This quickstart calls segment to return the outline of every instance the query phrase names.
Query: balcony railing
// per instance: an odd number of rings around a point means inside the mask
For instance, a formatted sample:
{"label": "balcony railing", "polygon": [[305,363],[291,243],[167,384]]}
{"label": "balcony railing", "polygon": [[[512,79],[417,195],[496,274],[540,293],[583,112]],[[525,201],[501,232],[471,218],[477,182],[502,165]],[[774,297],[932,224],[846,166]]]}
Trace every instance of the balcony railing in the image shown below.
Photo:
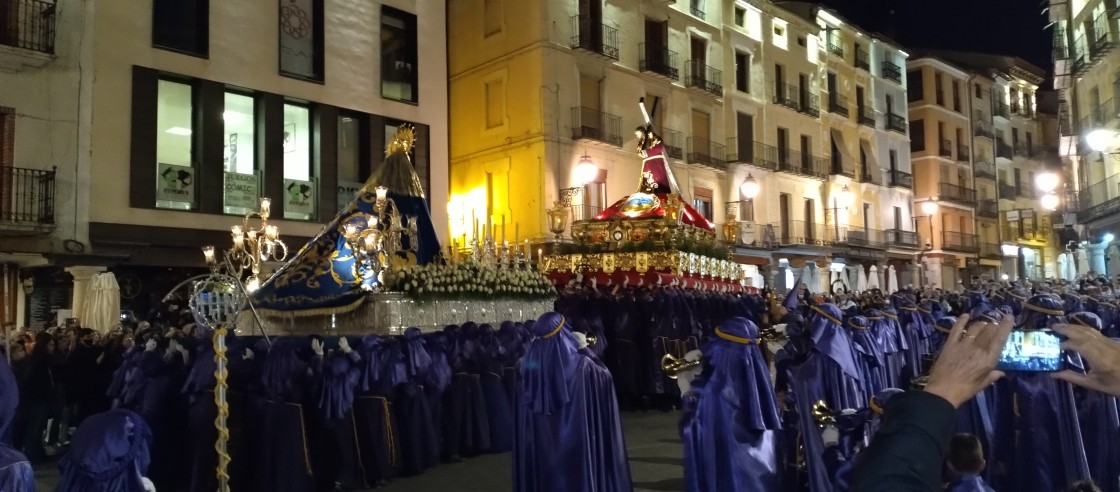
{"label": "balcony railing", "polygon": [[622,146],[621,127],[621,117],[586,107],[572,107],[572,127],[574,140],[592,140],[618,146]]}
{"label": "balcony railing", "polygon": [[994,199],[983,199],[978,202],[977,207],[977,215],[981,217],[998,218],[999,214],[998,205],[998,201]]}
{"label": "balcony railing", "polygon": [[1025,183],[1021,183],[1019,187],[1016,188],[1016,193],[1019,197],[1028,198],[1034,198],[1035,194],[1033,189],[1030,185]]}
{"label": "balcony railing", "polygon": [[1007,103],[1003,102],[1002,100],[998,100],[993,103],[993,115],[1003,117],[1004,119],[1008,119],[1010,115],[1009,110]]}
{"label": "balcony railing", "polygon": [[996,179],[996,167],[994,163],[986,160],[980,160],[974,163],[974,174],[976,178]]}
{"label": "balcony railing", "polygon": [[12,167],[0,167],[0,234],[7,232],[49,231],[54,225],[54,209],[56,172],[54,168],[50,170],[29,169]]}
{"label": "balcony railing", "polygon": [[1032,157],[1034,154],[1034,149],[1030,146],[1023,142],[1017,142],[1014,146],[1014,154],[1023,157]]}
{"label": "balcony railing", "polygon": [[705,16],[704,5],[703,0],[690,0],[690,10],[691,14],[701,20],[705,20]]}
{"label": "balcony railing", "polygon": [[806,90],[800,94],[801,101],[800,102],[801,109],[799,110],[803,113],[813,117],[820,117],[820,96],[817,94],[809,92]]}
{"label": "balcony railing", "polygon": [[976,201],[975,190],[948,183],[939,183],[939,195],[941,199],[950,201],[966,205],[975,205]]}
{"label": "balcony railing", "polygon": [[866,104],[860,103],[857,108],[858,122],[862,125],[868,126],[874,128],[876,127],[875,113],[872,107]]}
{"label": "balcony railing", "polygon": [[969,253],[975,253],[979,252],[978,235],[958,232],[943,231],[943,249]]}
{"label": "balcony railing", "polygon": [[939,155],[943,157],[952,158],[952,144],[951,140],[944,139],[940,141],[939,150]]}
{"label": "balcony railing", "polygon": [[573,31],[570,47],[574,49],[580,49],[615,60],[619,60],[618,29],[597,22],[592,16],[584,14],[571,17],[571,22]]}
{"label": "balcony railing", "polygon": [[827,245],[830,239],[829,234],[824,225],[818,223],[795,220],[790,220],[783,223],[775,224],[775,231],[781,245],[816,245],[820,246]]}
{"label": "balcony railing", "polygon": [[49,54],[55,54],[56,4],[52,1],[30,0],[2,0],[0,4],[0,45],[4,45]]}
{"label": "balcony railing", "polygon": [[1000,182],[997,187],[999,196],[1000,199],[1015,200],[1018,193],[1016,187],[1008,183]]}
{"label": "balcony railing", "polygon": [[1078,221],[1083,223],[1117,213],[1120,209],[1120,174],[1115,174],[1082,189],[1078,196]]}
{"label": "balcony railing", "polygon": [[655,49],[644,43],[640,43],[639,48],[640,58],[639,63],[639,67],[642,72],[647,72],[656,74],[676,81],[679,77],[679,68],[678,53],[674,51],[666,49]]}
{"label": "balcony railing", "polygon": [[[833,240],[834,244],[860,247],[881,249],[886,247],[883,231],[853,226],[839,229],[839,236]],[[834,236],[836,231],[833,231]]]}
{"label": "balcony railing", "polygon": [[994,138],[994,131],[992,122],[986,119],[976,119],[974,122],[974,135],[989,138]]}
{"label": "balcony railing", "polygon": [[747,139],[740,139],[735,137],[727,139],[726,161],[729,163],[739,163],[746,164],[770,170],[776,170],[777,154],[777,150],[775,147]]}
{"label": "balcony railing", "polygon": [[665,153],[667,157],[677,159],[683,159],[684,155],[683,151],[684,145],[684,138],[681,132],[666,128],[662,129]]}
{"label": "balcony railing", "polygon": [[[873,184],[876,182],[874,176],[873,172],[869,169],[870,165],[866,164],[861,165],[861,170],[858,177],[858,181],[862,183],[869,183]],[[878,169],[874,170],[878,172]]]}
{"label": "balcony railing", "polygon": [[695,137],[690,137],[688,140],[689,149],[687,162],[704,166],[718,170],[726,170],[726,149],[724,145],[713,142],[707,139]]}
{"label": "balcony railing", "polygon": [[902,73],[900,66],[888,61],[883,61],[881,67],[882,77],[897,83],[901,83]]}
{"label": "balcony railing", "polygon": [[791,84],[781,83],[774,83],[775,93],[773,97],[773,103],[778,104],[797,111],[801,111],[799,97],[800,91],[797,86]]}
{"label": "balcony railing", "polygon": [[844,47],[839,40],[829,40],[828,43],[828,52],[843,59],[845,53]]}
{"label": "balcony railing", "polygon": [[857,49],[855,57],[855,68],[860,69],[870,72],[870,65],[869,56],[867,51],[862,49]]}
{"label": "balcony railing", "polygon": [[969,162],[971,154],[969,145],[958,145],[957,156],[957,161],[962,162]]}
{"label": "balcony railing", "polygon": [[1001,139],[996,138],[996,153],[997,157],[1002,158],[1009,159],[1009,160],[1013,158],[1013,149],[1011,145],[1005,142]]}
{"label": "balcony railing", "polygon": [[688,68],[686,72],[686,79],[688,87],[698,88],[718,96],[722,96],[723,92],[723,88],[721,84],[722,78],[722,72],[713,67],[705,65],[703,60],[693,60],[688,62]]}
{"label": "balcony railing", "polygon": [[753,143],[753,158],[748,164],[770,170],[776,170],[778,166],[779,154],[779,150],[776,146],[768,145],[757,141]]}
{"label": "balcony railing", "polygon": [[890,113],[887,113],[887,120],[886,125],[887,129],[900,133],[905,134],[907,130],[907,126],[906,118],[903,116]]}
{"label": "balcony railing", "polygon": [[980,256],[985,258],[994,259],[998,259],[1002,257],[1000,245],[995,243],[980,243]]}
{"label": "balcony railing", "polygon": [[1095,26],[1089,31],[1090,36],[1089,43],[1090,56],[1094,60],[1101,58],[1117,45],[1111,35],[1106,21],[1101,21],[1099,16],[1097,21],[1093,21]]}
{"label": "balcony railing", "polygon": [[789,149],[783,149],[779,148],[777,151],[777,170],[781,172],[793,173],[818,178],[825,178],[826,160],[825,158],[803,153]]}
{"label": "balcony railing", "polygon": [[914,249],[918,249],[920,246],[919,236],[916,232],[897,229],[884,230],[884,234],[886,241],[890,246]]}
{"label": "balcony railing", "polygon": [[889,171],[890,176],[889,181],[890,186],[912,189],[914,184],[913,175],[909,173],[894,169]]}
{"label": "balcony railing", "polygon": [[832,113],[841,115],[845,117],[849,117],[849,109],[847,99],[842,95],[830,92],[829,97],[828,111]]}

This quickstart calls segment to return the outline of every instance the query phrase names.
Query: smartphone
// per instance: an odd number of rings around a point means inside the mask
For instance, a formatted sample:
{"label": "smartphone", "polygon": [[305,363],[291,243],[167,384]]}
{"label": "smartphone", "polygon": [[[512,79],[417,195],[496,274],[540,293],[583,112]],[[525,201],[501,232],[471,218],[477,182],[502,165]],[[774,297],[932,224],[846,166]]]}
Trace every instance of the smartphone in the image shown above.
{"label": "smartphone", "polygon": [[1050,330],[1016,330],[1011,332],[999,359],[997,366],[997,370],[1020,372],[1054,372],[1062,369],[1063,357],[1060,337]]}

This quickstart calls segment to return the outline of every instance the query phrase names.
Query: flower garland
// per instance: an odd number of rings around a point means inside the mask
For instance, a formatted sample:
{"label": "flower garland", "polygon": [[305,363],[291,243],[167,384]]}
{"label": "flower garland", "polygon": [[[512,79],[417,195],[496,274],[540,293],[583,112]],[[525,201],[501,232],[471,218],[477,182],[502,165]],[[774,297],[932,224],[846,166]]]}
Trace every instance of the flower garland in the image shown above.
{"label": "flower garland", "polygon": [[393,270],[390,284],[392,291],[401,292],[417,300],[428,299],[490,299],[496,297],[527,299],[547,299],[556,297],[556,290],[547,277],[533,270],[491,268],[483,266],[472,260],[454,264],[438,264],[416,265]]}

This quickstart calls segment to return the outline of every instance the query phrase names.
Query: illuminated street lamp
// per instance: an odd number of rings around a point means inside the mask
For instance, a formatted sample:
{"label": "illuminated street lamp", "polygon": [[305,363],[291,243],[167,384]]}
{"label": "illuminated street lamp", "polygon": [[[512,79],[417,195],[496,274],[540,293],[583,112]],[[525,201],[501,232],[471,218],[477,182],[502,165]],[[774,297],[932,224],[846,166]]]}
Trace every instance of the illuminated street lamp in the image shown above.
{"label": "illuminated street lamp", "polygon": [[584,186],[594,181],[597,177],[600,169],[595,165],[590,156],[585,154],[581,158],[575,169],[575,177],[578,186]]}
{"label": "illuminated street lamp", "polygon": [[1098,129],[1090,132],[1085,136],[1085,140],[1090,149],[1097,152],[1104,152],[1108,150],[1109,142],[1116,137],[1116,133],[1110,130],[1102,129]]}
{"label": "illuminated street lamp", "polygon": [[1044,193],[1051,193],[1059,186],[1060,179],[1057,173],[1048,170],[1037,175],[1035,179],[1037,187]]}
{"label": "illuminated street lamp", "polygon": [[748,174],[748,176],[744,182],[740,185],[740,193],[742,198],[748,200],[754,199],[760,191],[760,185],[756,179],[754,178],[752,174]]}
{"label": "illuminated street lamp", "polygon": [[1053,211],[1057,209],[1060,202],[1059,198],[1054,192],[1049,192],[1040,199],[1040,202],[1043,208],[1049,211]]}

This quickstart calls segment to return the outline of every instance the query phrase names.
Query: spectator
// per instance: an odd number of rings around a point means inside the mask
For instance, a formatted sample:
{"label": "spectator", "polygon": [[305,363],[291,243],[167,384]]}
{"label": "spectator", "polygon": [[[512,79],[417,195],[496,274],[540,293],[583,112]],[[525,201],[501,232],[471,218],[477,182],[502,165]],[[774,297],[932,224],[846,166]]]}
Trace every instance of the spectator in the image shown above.
{"label": "spectator", "polygon": [[950,440],[946,464],[953,477],[947,489],[951,492],[994,492],[985,482],[980,474],[984,470],[986,463],[981,443],[976,436],[966,433],[960,433],[953,436]]}

